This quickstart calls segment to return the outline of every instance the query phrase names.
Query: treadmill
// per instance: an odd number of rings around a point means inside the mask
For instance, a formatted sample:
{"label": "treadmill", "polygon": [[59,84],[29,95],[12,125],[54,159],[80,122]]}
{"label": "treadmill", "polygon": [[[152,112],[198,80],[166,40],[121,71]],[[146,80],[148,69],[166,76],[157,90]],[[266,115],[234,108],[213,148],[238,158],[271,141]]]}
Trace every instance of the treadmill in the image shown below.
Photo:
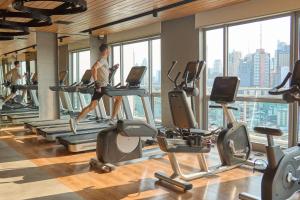
{"label": "treadmill", "polygon": [[38,86],[35,84],[29,84],[27,85],[15,85],[16,89],[21,90],[27,90],[30,96],[31,103],[32,104],[27,107],[31,110],[28,110],[28,112],[24,112],[10,113],[6,114],[7,118],[13,122],[21,121],[25,119],[32,119],[37,118],[39,117],[39,113],[38,110],[39,104],[37,94]]}
{"label": "treadmill", "polygon": [[[60,97],[60,99],[61,113],[63,117],[62,118],[64,119],[53,120],[42,120],[37,118],[35,119],[26,119],[23,121],[24,125],[25,128],[30,129],[34,128],[38,126],[48,125],[49,126],[54,125],[60,123],[61,120],[62,120],[66,121],[63,123],[67,123],[67,120],[65,116],[65,113],[69,113],[71,111],[73,112],[71,103],[70,97],[64,95],[68,95],[63,93],[59,95]],[[59,81],[60,86],[55,86],[56,88],[63,87],[64,87],[63,84],[64,81],[67,76],[68,72],[66,71],[61,71],[59,76],[60,78],[60,83]],[[63,101],[62,99],[63,97]]]}
{"label": "treadmill", "polygon": [[[27,76],[25,85],[14,85],[14,86],[17,90],[26,91],[27,91],[30,97],[30,102],[27,106],[20,103],[15,103],[15,106],[18,105],[17,107],[14,107],[14,105],[10,105],[12,106],[11,109],[9,104],[6,105],[4,109],[1,110],[1,117],[7,119],[5,120],[10,120],[13,122],[24,119],[25,118],[29,119],[30,118],[37,118],[38,116],[38,110],[39,104],[37,96],[37,89],[38,91],[37,81],[33,78],[36,77],[36,72],[32,77],[28,76]],[[23,99],[19,98],[19,101],[23,101]]]}
{"label": "treadmill", "polygon": [[[53,91],[59,92],[61,101],[67,104],[68,110],[68,115],[74,115],[74,113],[69,93],[77,93],[80,103],[81,107],[84,108],[87,104],[83,95],[84,94],[90,94],[86,92],[89,88],[93,88],[94,83],[90,83],[91,77],[91,70],[87,70],[84,75],[80,83],[75,83],[69,86],[54,86],[49,88]],[[49,141],[55,141],[58,136],[63,136],[73,134],[69,127],[69,118],[66,119],[50,121],[25,124],[26,127],[29,128],[34,132],[42,136]],[[107,125],[101,124],[102,120],[107,118],[106,114],[104,115],[106,112],[104,108],[103,102],[101,101],[98,106],[96,110],[96,120],[83,120],[78,126],[78,134],[85,133],[93,133],[100,128],[107,128]]]}
{"label": "treadmill", "polygon": [[[142,100],[145,115],[148,123],[154,126],[155,125],[151,108],[149,94],[146,89],[140,88],[140,84],[145,73],[147,68],[143,66],[144,67],[133,67],[130,72],[126,80],[127,84],[126,86],[120,86],[120,84],[114,87],[108,86],[105,91],[105,94],[110,97],[118,96],[122,96],[123,108],[126,118],[133,121],[133,116],[130,107],[128,96],[139,96]],[[65,146],[69,152],[80,152],[90,150],[95,150],[97,142],[97,137],[101,129],[98,129],[96,132],[92,133],[79,134],[66,136],[57,137],[59,143]],[[92,94],[94,91],[91,87],[88,92]],[[109,127],[114,127],[113,125]]]}

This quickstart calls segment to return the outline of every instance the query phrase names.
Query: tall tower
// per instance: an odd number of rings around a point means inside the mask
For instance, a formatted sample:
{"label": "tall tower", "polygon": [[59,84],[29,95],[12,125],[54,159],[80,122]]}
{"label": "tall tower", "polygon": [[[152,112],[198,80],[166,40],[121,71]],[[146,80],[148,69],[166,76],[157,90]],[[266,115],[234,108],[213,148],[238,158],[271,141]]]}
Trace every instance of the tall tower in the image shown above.
{"label": "tall tower", "polygon": [[263,48],[262,41],[263,37],[262,30],[262,23],[260,23],[260,36],[259,34],[260,40],[260,42],[259,46],[260,44],[259,48],[262,49]]}

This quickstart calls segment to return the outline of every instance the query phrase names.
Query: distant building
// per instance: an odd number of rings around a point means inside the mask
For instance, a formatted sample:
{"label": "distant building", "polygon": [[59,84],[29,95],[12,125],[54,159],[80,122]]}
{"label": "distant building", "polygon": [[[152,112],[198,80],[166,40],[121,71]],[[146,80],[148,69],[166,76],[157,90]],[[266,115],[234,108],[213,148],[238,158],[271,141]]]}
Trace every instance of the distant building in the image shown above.
{"label": "distant building", "polygon": [[[279,82],[282,82],[290,70],[289,66],[282,66],[280,69],[280,78]],[[276,83],[275,85],[277,85]]]}
{"label": "distant building", "polygon": [[245,87],[249,87],[253,85],[253,55],[249,54],[240,62],[238,70],[238,76],[240,79],[240,86]]}
{"label": "distant building", "polygon": [[220,73],[221,72],[222,74],[223,66],[222,68],[223,65],[221,60],[219,59],[218,59],[214,61],[214,63],[212,71],[212,75],[214,76],[218,76]]}
{"label": "distant building", "polygon": [[270,87],[270,54],[264,51],[266,50],[263,49],[257,49],[253,56],[253,86],[264,87]]}
{"label": "distant building", "polygon": [[230,75],[238,75],[239,65],[240,67],[241,59],[242,55],[241,52],[233,50],[233,52],[229,53],[228,58],[228,71]]}
{"label": "distant building", "polygon": [[277,45],[277,49],[275,50],[274,63],[274,74],[271,81],[273,86],[279,84],[279,81],[283,79],[281,71],[282,72],[281,68],[290,66],[290,45],[289,45],[284,42],[282,42],[278,41]]}

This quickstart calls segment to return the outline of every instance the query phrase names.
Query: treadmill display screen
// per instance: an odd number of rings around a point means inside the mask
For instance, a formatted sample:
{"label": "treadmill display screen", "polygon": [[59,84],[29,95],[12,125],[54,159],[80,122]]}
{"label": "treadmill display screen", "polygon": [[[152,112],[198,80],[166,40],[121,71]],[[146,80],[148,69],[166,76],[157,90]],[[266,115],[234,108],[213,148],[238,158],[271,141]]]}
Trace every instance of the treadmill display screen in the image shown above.
{"label": "treadmill display screen", "polygon": [[137,67],[132,67],[132,68],[127,77],[126,82],[130,85],[140,84],[143,77],[145,73],[147,68],[144,66],[137,66],[139,67],[135,66]]}
{"label": "treadmill display screen", "polygon": [[237,77],[216,77],[214,81],[214,82],[210,98],[210,100],[215,102],[222,103],[230,103],[234,102],[236,97],[239,85],[239,78]]}
{"label": "treadmill display screen", "polygon": [[85,84],[89,84],[92,76],[91,70],[86,70],[81,80],[81,82]]}

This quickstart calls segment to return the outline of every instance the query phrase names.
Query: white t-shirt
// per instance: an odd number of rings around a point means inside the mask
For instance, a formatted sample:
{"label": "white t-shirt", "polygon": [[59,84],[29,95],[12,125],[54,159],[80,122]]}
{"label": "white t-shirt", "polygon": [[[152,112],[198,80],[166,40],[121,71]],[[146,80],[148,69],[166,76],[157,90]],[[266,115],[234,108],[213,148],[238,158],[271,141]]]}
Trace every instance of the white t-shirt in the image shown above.
{"label": "white t-shirt", "polygon": [[99,62],[98,60],[97,63],[98,67],[97,72],[97,79],[96,81],[100,82],[101,87],[106,87],[109,83],[109,73],[110,75],[109,65],[107,59],[103,58],[100,58]]}
{"label": "white t-shirt", "polygon": [[13,69],[7,73],[6,78],[12,82],[10,83],[14,85],[18,84],[21,77],[20,70],[16,68]]}

